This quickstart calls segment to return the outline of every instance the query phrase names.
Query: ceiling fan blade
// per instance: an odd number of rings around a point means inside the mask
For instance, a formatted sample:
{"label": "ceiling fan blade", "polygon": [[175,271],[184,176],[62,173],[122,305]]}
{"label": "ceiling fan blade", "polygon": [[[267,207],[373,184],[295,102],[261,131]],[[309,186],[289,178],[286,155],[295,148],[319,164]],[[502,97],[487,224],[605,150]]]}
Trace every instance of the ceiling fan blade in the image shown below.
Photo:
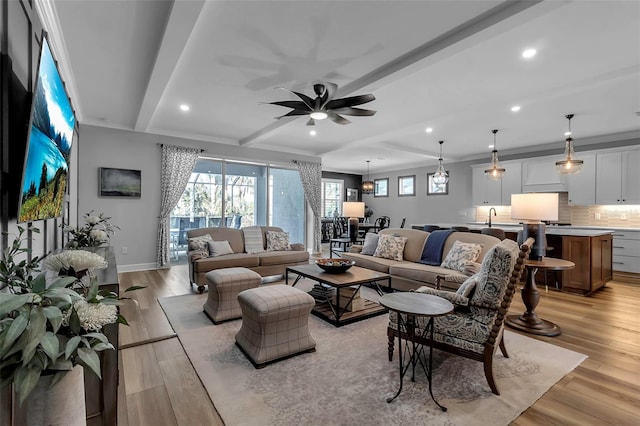
{"label": "ceiling fan blade", "polygon": [[351,123],[349,120],[337,114],[332,112],[328,112],[328,118],[332,120],[334,122],[338,124],[345,125]]}
{"label": "ceiling fan blade", "polygon": [[314,108],[314,103],[315,103],[313,99],[306,95],[301,93],[289,90],[283,87],[278,87],[278,89],[281,89],[293,94],[300,98],[307,106],[309,109],[313,110]]}
{"label": "ceiling fan blade", "polygon": [[268,104],[276,105],[294,109],[299,110],[303,110],[307,109],[307,104],[301,101],[278,101],[276,102],[269,102]]}
{"label": "ceiling fan blade", "polygon": [[375,115],[376,111],[366,109],[358,108],[346,107],[344,108],[333,109],[330,111],[337,114],[341,114],[355,116],[371,116]]}
{"label": "ceiling fan blade", "polygon": [[338,87],[335,83],[325,83],[325,89],[324,93],[322,97],[321,108],[325,109],[327,104],[332,100],[336,92]]}
{"label": "ceiling fan blade", "polygon": [[307,115],[310,113],[309,111],[297,110],[294,109],[286,114],[276,117],[276,119],[279,119],[284,117],[299,116],[303,115]]}
{"label": "ceiling fan blade", "polygon": [[331,109],[331,110],[340,108],[349,107],[366,103],[370,102],[375,100],[375,96],[371,94],[367,94],[365,95],[361,95],[350,97],[333,100],[329,101],[326,106],[326,109]]}
{"label": "ceiling fan blade", "polygon": [[314,126],[315,124],[315,120],[312,118],[311,118],[307,121],[306,125],[309,126]]}

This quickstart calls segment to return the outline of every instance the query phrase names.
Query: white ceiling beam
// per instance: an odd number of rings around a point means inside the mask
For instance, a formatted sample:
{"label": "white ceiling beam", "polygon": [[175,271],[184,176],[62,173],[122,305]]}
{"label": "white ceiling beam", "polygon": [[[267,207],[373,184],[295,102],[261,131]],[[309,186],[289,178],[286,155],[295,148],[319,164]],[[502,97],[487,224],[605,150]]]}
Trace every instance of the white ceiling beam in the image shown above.
{"label": "white ceiling beam", "polygon": [[135,131],[146,132],[159,105],[161,99],[189,39],[206,0],[175,0],[170,13],[156,59],[145,93],[135,125]]}

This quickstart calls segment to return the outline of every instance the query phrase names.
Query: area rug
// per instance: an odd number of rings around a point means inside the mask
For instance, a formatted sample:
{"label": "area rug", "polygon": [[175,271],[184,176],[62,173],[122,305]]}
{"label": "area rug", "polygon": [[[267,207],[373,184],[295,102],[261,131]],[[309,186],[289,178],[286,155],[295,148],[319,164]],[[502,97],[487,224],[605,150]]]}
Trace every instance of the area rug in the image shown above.
{"label": "area rug", "polygon": [[310,332],[317,343],[316,352],[304,354],[271,364],[262,369],[255,369],[236,346],[234,337],[241,325],[241,319],[214,326],[201,310],[206,298],[205,294],[178,296],[158,299],[196,371],[226,425],[419,425],[506,425],[529,407],[557,382],[586,359],[584,355],[514,333],[505,331],[505,340],[510,358],[504,358],[499,352],[494,358],[494,371],[501,396],[492,394],[486,381],[481,363],[434,350],[434,368],[433,391],[437,401],[449,409],[445,414],[429,398],[427,379],[421,369],[416,371],[416,382],[411,382],[409,374],[405,378],[403,391],[395,401],[387,403],[386,398],[395,394],[399,385],[397,347],[393,362],[388,362],[386,329],[388,317],[384,315],[337,328],[314,316],[310,317]]}

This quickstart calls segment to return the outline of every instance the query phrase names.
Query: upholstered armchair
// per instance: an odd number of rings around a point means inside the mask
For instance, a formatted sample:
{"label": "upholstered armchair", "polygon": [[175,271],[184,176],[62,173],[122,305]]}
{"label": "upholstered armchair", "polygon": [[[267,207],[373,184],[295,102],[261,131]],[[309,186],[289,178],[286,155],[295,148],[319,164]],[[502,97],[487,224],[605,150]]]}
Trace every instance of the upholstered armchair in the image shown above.
{"label": "upholstered armchair", "polygon": [[[493,394],[500,395],[493,374],[493,357],[499,346],[503,356],[508,357],[503,335],[504,327],[504,318],[510,306],[517,284],[522,276],[524,265],[534,240],[530,237],[520,248],[514,240],[504,240],[489,251],[482,262],[479,272],[466,280],[456,293],[422,286],[416,291],[440,296],[450,301],[455,307],[453,312],[445,316],[434,318],[433,347],[451,353],[482,362],[486,378]],[[388,330],[388,349],[389,361],[392,361],[394,346],[398,331],[397,314],[391,312]],[[428,318],[418,317],[415,335],[420,335],[426,326]],[[428,336],[420,343],[429,344]]]}

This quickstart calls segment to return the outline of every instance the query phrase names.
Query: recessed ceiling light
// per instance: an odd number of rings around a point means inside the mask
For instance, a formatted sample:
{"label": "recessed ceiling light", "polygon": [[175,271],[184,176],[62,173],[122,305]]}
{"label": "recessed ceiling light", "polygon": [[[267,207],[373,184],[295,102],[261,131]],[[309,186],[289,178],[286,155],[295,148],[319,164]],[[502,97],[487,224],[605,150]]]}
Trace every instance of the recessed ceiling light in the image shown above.
{"label": "recessed ceiling light", "polygon": [[536,49],[535,49],[529,48],[531,49],[525,49],[522,53],[522,57],[527,59],[531,58],[535,56],[537,52]]}
{"label": "recessed ceiling light", "polygon": [[190,110],[190,109],[189,105],[183,104],[180,105],[180,110],[185,111],[185,112]]}
{"label": "recessed ceiling light", "polygon": [[516,112],[520,111],[521,107],[517,105],[513,106],[512,105],[511,110],[512,112]]}
{"label": "recessed ceiling light", "polygon": [[564,136],[569,136],[572,134],[570,133],[572,132],[568,131],[564,133]]}
{"label": "recessed ceiling light", "polygon": [[488,145],[489,150],[490,149],[493,149],[495,147],[493,146],[495,145],[492,144]]}
{"label": "recessed ceiling light", "polygon": [[308,133],[312,136],[315,136],[317,134],[316,130],[312,130]]}
{"label": "recessed ceiling light", "polygon": [[433,129],[430,127],[429,127],[425,129],[426,133],[432,133]]}

